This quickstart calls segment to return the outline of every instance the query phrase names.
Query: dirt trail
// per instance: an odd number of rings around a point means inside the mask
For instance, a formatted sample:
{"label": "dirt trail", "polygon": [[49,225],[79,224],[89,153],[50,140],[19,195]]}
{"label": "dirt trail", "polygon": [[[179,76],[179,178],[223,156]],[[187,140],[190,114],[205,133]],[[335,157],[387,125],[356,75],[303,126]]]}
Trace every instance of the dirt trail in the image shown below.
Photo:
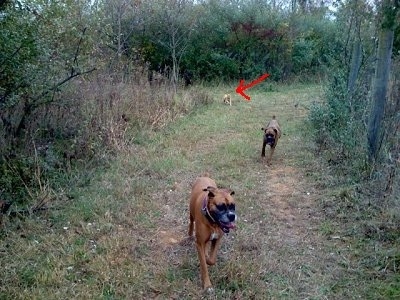
{"label": "dirt trail", "polygon": [[[234,103],[233,108],[217,107],[216,115],[224,112],[228,127],[234,119],[235,125],[223,130],[207,128],[209,136],[213,136],[203,149],[199,143],[186,151],[193,151],[193,169],[174,176],[175,182],[168,191],[163,192],[161,197],[165,200],[165,226],[158,233],[162,247],[170,260],[176,261],[177,267],[183,267],[185,260],[190,260],[195,272],[198,268],[194,242],[187,238],[187,202],[191,183],[198,174],[195,170],[211,170],[214,178],[229,184],[236,189],[239,218],[237,231],[227,236],[221,250],[222,262],[216,269],[222,268],[224,272],[236,272],[237,277],[243,276],[242,290],[233,292],[227,299],[242,299],[288,298],[292,299],[323,298],[336,274],[335,266],[338,258],[329,250],[325,238],[319,234],[322,221],[318,208],[319,193],[306,175],[305,165],[302,161],[308,156],[303,153],[311,150],[301,144],[302,138],[301,128],[306,112],[305,108],[299,109],[297,104],[301,102],[304,107],[312,101],[312,97],[307,90],[296,90],[291,94],[277,93],[266,102],[256,97],[253,103]],[[270,166],[260,159],[261,141],[262,132],[258,128],[266,116],[276,114],[280,121],[284,134],[279,142]],[[220,156],[221,148],[237,141],[236,147],[243,150]],[[223,279],[217,279],[217,285],[222,286],[221,281],[229,286]],[[199,138],[208,134],[198,131]],[[262,288],[263,292],[247,291]],[[233,259],[233,266],[226,262]],[[237,150],[233,146],[228,149]]]}

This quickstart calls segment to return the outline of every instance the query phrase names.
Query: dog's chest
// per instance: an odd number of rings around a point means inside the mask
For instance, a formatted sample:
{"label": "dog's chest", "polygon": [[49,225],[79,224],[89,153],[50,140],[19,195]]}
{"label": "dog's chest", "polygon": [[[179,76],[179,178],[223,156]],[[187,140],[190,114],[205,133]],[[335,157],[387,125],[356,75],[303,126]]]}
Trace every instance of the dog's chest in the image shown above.
{"label": "dog's chest", "polygon": [[210,239],[211,241],[219,238],[219,233],[218,233],[214,231],[213,231],[210,236]]}

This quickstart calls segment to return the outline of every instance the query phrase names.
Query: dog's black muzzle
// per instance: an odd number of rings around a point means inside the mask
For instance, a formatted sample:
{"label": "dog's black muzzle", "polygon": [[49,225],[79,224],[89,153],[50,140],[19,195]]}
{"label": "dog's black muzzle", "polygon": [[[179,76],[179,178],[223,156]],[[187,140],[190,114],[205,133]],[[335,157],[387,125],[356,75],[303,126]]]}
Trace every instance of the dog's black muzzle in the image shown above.
{"label": "dog's black muzzle", "polygon": [[266,143],[267,144],[271,146],[274,145],[275,141],[275,137],[271,134],[266,134],[268,135],[265,135],[264,139]]}
{"label": "dog's black muzzle", "polygon": [[235,212],[230,210],[228,211],[222,211],[224,212],[219,211],[215,211],[211,213],[211,214],[218,224],[223,231],[223,232],[228,234],[230,229],[234,229],[236,226],[235,222],[237,217]]}

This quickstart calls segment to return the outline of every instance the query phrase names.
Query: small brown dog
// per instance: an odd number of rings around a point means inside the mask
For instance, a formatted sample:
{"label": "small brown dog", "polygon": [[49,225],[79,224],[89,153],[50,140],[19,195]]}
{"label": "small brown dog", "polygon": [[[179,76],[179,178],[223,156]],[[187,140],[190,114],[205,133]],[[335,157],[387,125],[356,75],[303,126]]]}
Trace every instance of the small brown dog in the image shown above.
{"label": "small brown dog", "polygon": [[265,158],[265,151],[266,145],[270,145],[270,153],[268,161],[268,163],[270,163],[276,146],[278,141],[281,136],[281,130],[278,121],[277,121],[275,116],[274,115],[271,121],[270,121],[266,127],[261,129],[264,131],[263,139],[263,143],[261,156]]}
{"label": "small brown dog", "polygon": [[230,94],[225,94],[223,97],[223,103],[225,104],[229,104],[230,106],[232,105],[231,96]]}
{"label": "small brown dog", "polygon": [[[195,222],[195,230],[196,244],[200,265],[201,278],[203,286],[209,293],[213,291],[209,276],[207,264],[214,265],[216,261],[217,252],[221,244],[223,234],[236,227],[235,223],[236,219],[235,204],[233,197],[234,192],[227,189],[221,189],[217,188],[215,181],[208,177],[198,177],[194,183],[192,189],[190,203],[190,221],[188,233],[192,237]],[[206,252],[208,248],[210,245],[210,251],[208,257]]]}

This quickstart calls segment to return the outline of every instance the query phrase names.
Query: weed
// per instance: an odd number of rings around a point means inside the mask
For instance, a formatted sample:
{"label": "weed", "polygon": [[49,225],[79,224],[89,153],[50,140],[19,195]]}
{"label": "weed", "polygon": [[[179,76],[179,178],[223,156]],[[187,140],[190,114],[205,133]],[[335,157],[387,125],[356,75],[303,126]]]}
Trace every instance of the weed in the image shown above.
{"label": "weed", "polygon": [[[248,103],[234,94],[232,107],[227,107],[220,102],[220,95],[231,89],[223,86],[214,89],[211,104],[196,108],[187,115],[166,123],[163,116],[151,127],[155,130],[133,131],[135,137],[116,151],[117,157],[104,156],[108,168],[84,170],[79,176],[72,165],[70,180],[83,184],[69,187],[53,202],[60,205],[58,210],[49,210],[12,221],[6,219],[0,243],[0,259],[4,274],[0,279],[0,297],[22,299],[68,298],[93,299],[171,299],[313,299],[390,298],[398,295],[398,271],[399,257],[396,245],[396,220],[394,216],[368,207],[368,200],[359,197],[359,185],[339,184],[331,167],[312,155],[316,147],[311,140],[308,124],[304,124],[311,102],[320,98],[321,92],[315,85],[280,86],[268,93],[251,92],[252,99]],[[201,289],[198,260],[194,239],[187,238],[188,218],[188,202],[192,181],[205,172],[209,172],[219,185],[234,189],[238,216],[237,229],[225,236],[215,265],[209,267],[211,279],[216,293],[206,297]],[[260,128],[275,114],[281,124],[283,133],[270,166],[260,160],[262,133]],[[377,222],[386,218],[389,222]]]}

